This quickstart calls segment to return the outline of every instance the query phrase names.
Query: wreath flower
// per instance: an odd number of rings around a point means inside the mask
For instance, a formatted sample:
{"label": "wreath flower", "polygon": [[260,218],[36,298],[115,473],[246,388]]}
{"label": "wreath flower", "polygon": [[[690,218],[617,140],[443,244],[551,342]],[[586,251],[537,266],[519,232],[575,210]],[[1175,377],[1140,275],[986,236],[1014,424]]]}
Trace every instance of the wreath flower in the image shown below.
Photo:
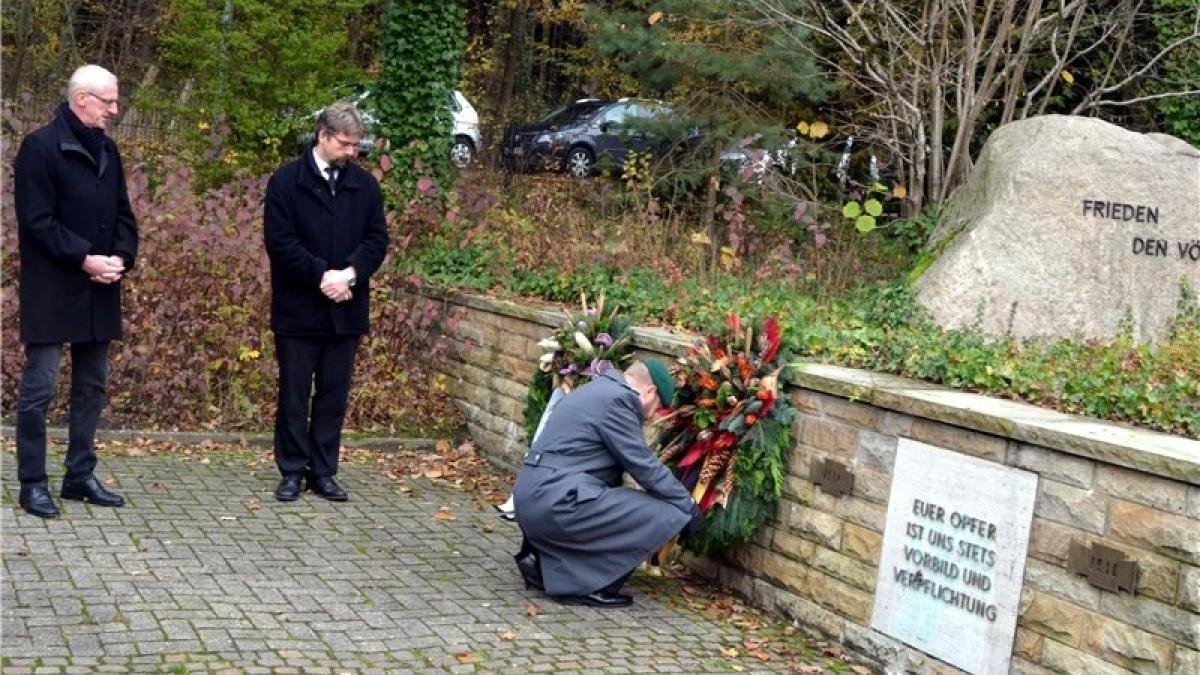
{"label": "wreath flower", "polygon": [[757,332],[739,317],[730,313],[723,332],[695,343],[673,368],[678,388],[672,409],[660,423],[664,426],[654,447],[659,457],[691,492],[706,517],[701,532],[687,541],[686,546],[697,553],[708,554],[748,540],[773,511],[781,494],[786,472],[786,461],[792,442],[791,422],[796,413],[780,391],[782,338],[777,317],[767,318]]}
{"label": "wreath flower", "polygon": [[550,336],[537,343],[543,352],[538,361],[538,369],[530,385],[524,416],[527,438],[532,438],[554,388],[561,387],[567,392],[613,369],[626,367],[632,359],[628,320],[619,314],[616,305],[605,314],[605,298],[603,292],[591,306],[585,293],[580,295],[580,314],[574,315],[564,311],[565,323]]}

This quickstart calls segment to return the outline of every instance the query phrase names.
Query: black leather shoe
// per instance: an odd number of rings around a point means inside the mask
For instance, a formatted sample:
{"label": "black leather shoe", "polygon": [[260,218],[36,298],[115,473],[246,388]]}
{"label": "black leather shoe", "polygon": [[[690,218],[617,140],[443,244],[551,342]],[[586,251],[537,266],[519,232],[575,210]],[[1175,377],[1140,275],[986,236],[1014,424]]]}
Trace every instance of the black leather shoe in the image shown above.
{"label": "black leather shoe", "polygon": [[285,475],[282,478],[275,491],[275,496],[278,501],[294,501],[299,498],[301,491],[301,485],[302,481],[300,475]]}
{"label": "black leather shoe", "polygon": [[332,477],[315,477],[308,480],[308,489],[320,496],[331,501],[348,501],[348,495],[346,491],[338,485]]}
{"label": "black leather shoe", "polygon": [[526,589],[535,589],[544,591],[544,584],[537,555],[535,552],[531,551],[523,556],[514,556],[518,568],[523,578]]}
{"label": "black leather shoe", "polygon": [[632,604],[632,597],[628,595],[601,590],[586,595],[572,596],[559,596],[558,600],[563,604],[574,605],[583,605],[595,607],[624,607]]}
{"label": "black leather shoe", "polygon": [[59,516],[60,512],[49,491],[46,482],[32,484],[23,484],[20,489],[19,498],[19,505],[29,514],[43,518],[55,518]]}
{"label": "black leather shoe", "polygon": [[83,501],[100,506],[113,507],[124,507],[125,501],[123,497],[106,489],[94,476],[89,476],[81,481],[68,481],[64,479],[60,495],[63,499]]}

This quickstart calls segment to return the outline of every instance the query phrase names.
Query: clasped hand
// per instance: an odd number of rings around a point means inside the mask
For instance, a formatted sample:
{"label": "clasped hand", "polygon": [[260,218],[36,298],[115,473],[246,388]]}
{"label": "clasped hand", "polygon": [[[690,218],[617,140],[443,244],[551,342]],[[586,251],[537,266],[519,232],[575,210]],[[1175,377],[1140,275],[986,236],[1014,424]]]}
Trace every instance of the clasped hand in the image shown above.
{"label": "clasped hand", "polygon": [[347,268],[343,270],[329,270],[324,273],[320,285],[321,292],[332,301],[339,303],[349,300],[353,297],[349,284],[349,282],[356,277],[353,268]]}
{"label": "clasped hand", "polygon": [[111,284],[120,280],[125,270],[124,260],[118,256],[86,255],[82,265],[83,271],[88,274],[92,282],[104,284]]}

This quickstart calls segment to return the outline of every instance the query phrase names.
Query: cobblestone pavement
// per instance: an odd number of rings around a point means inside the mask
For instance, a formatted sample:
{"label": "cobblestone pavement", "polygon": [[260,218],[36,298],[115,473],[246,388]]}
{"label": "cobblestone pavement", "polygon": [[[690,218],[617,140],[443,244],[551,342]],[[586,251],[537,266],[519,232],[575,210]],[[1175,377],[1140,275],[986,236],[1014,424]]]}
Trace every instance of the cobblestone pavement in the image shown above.
{"label": "cobblestone pavement", "polygon": [[[614,611],[561,605],[523,586],[510,557],[519,540],[517,528],[479,510],[471,495],[424,479],[398,485],[375,464],[344,463],[339,478],[352,497],[337,505],[308,494],[295,503],[278,503],[271,495],[277,477],[272,466],[250,451],[220,451],[198,456],[160,455],[128,457],[102,456],[99,476],[128,499],[126,508],[112,509],[59,500],[63,516],[53,521],[28,516],[16,506],[15,456],[6,450],[3,460],[3,579],[1,584],[3,672],[246,672],[336,673],[351,672],[786,672],[797,667],[782,660],[760,661],[745,652],[745,635],[735,626],[652,592],[663,579],[634,577],[634,606]],[[61,455],[49,459],[54,495],[61,475]]]}

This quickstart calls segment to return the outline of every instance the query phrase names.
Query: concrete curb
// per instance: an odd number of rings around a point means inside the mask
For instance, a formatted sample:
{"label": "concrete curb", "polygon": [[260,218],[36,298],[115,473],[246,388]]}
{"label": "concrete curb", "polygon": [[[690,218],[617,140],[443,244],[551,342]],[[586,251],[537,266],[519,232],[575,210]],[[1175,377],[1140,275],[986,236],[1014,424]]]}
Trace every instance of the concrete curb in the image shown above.
{"label": "concrete curb", "polygon": [[[146,439],[156,441],[196,444],[208,441],[216,443],[248,445],[258,447],[272,447],[274,435],[267,433],[256,433],[189,431],[165,431],[102,429],[97,431],[97,440],[104,441]],[[343,438],[342,446],[348,448],[376,450],[383,452],[397,452],[405,450],[430,450],[436,446],[437,439],[427,438],[395,437],[367,437]],[[65,441],[68,433],[67,429],[59,427],[47,428],[48,438],[58,441]],[[9,438],[15,437],[15,428],[10,425],[0,426],[0,437]]]}

